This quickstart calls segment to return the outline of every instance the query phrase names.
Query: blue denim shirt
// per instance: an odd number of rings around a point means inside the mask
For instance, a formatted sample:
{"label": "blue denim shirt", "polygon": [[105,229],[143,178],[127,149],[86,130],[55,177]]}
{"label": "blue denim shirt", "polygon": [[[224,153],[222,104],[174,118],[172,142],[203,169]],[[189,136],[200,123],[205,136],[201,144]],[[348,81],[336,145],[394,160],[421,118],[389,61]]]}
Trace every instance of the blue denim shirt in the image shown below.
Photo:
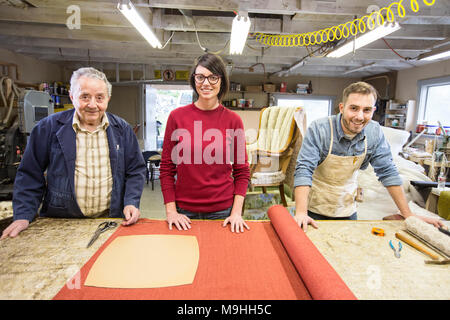
{"label": "blue denim shirt", "polygon": [[[33,220],[42,201],[40,216],[67,218],[80,218],[84,217],[77,203],[74,190],[74,175],[76,155],[76,134],[72,127],[74,109],[51,115],[41,120],[33,129],[30,136],[14,182],[13,205],[13,212],[14,220],[22,219]],[[145,180],[146,169],[144,160],[135,135],[129,124],[119,117],[112,114],[107,113],[110,124],[106,130],[109,147],[110,162],[113,179],[109,217],[123,217],[123,208],[127,205],[133,205],[138,209]]]}
{"label": "blue denim shirt", "polygon": [[[402,185],[402,180],[393,162],[390,146],[386,140],[379,124],[372,120],[368,123],[366,127],[351,140],[345,137],[341,124],[341,113],[331,116],[334,131],[333,136],[333,141],[332,154],[339,156],[354,156],[363,154],[365,146],[364,141],[367,138],[367,153],[360,169],[363,170],[367,168],[370,162],[379,180],[384,186]],[[328,154],[330,145],[331,133],[328,117],[314,120],[309,126],[297,158],[297,162],[294,177],[294,187],[301,186],[311,186],[313,173],[316,167],[325,160]]]}

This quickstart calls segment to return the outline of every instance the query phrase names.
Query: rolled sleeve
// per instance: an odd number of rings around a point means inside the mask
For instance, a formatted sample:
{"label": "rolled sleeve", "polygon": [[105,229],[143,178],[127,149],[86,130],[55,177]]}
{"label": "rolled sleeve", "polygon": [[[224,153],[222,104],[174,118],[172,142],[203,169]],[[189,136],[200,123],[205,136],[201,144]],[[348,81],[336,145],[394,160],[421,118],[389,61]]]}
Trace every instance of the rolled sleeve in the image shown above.
{"label": "rolled sleeve", "polygon": [[394,186],[398,186],[403,184],[403,182],[400,176],[401,175],[395,175],[397,176],[386,177],[382,179],[384,180],[380,180],[384,187]]}
{"label": "rolled sleeve", "polygon": [[295,176],[294,179],[294,188],[298,186],[311,186],[312,184],[312,176],[308,177],[302,176],[298,176],[300,177]]}

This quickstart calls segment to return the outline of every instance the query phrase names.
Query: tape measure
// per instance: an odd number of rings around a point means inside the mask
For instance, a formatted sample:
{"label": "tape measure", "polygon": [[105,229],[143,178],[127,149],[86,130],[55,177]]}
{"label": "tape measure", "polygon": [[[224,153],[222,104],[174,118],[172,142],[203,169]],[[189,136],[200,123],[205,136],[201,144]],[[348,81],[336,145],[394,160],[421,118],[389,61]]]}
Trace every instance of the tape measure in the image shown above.
{"label": "tape measure", "polygon": [[371,233],[377,236],[385,236],[385,233],[383,229],[381,228],[374,227],[373,229],[372,227]]}

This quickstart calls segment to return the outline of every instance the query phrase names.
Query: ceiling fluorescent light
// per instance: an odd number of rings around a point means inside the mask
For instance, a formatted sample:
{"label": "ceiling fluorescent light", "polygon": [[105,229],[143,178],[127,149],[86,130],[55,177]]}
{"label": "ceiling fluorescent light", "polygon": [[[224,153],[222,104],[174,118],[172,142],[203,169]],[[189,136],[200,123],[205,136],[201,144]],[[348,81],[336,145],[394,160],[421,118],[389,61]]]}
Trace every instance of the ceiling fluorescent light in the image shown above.
{"label": "ceiling fluorescent light", "polygon": [[232,25],[231,37],[230,44],[230,54],[242,54],[246,41],[251,24],[250,20],[247,13],[239,12],[233,20]]}
{"label": "ceiling fluorescent light", "polygon": [[152,30],[140,15],[130,0],[128,3],[123,3],[119,2],[117,7],[120,11],[137,30],[146,40],[153,48],[160,48],[162,47],[161,43],[156,36]]}
{"label": "ceiling fluorescent light", "polygon": [[436,49],[438,50],[433,50],[429,52],[422,54],[418,57],[419,60],[430,61],[439,59],[448,58],[450,57],[450,46],[446,46],[444,47]]}
{"label": "ceiling fluorescent light", "polygon": [[440,59],[450,57],[450,50],[443,52],[426,57],[420,60],[425,60],[427,61]]}
{"label": "ceiling fluorescent light", "polygon": [[347,43],[333,51],[328,54],[327,57],[339,58],[370,43],[375,41],[386,36],[391,33],[392,33],[401,28],[399,24],[397,22],[393,23],[387,23],[372,30],[356,38],[355,40],[349,41]]}

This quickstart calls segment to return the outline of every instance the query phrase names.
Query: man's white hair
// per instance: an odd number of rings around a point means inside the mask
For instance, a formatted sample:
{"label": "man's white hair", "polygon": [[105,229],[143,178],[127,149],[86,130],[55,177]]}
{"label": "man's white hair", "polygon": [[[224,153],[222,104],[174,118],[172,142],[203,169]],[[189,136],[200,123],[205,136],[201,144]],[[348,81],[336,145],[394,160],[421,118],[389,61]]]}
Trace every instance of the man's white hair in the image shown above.
{"label": "man's white hair", "polygon": [[71,86],[70,91],[72,95],[79,90],[79,86],[78,82],[79,78],[84,77],[92,78],[94,79],[98,79],[104,81],[107,87],[108,95],[110,98],[111,96],[112,90],[112,86],[111,84],[104,73],[94,68],[90,67],[85,67],[81,68],[77,69],[79,70],[74,71],[71,77],[70,84]]}

